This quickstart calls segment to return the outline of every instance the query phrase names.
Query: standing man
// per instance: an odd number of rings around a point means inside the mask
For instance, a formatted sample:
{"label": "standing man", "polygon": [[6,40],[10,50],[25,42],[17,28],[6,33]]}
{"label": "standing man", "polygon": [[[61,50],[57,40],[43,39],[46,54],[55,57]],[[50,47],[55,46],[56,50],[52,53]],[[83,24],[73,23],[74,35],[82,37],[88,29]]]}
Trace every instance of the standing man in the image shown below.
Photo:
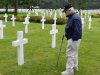
{"label": "standing man", "polygon": [[78,71],[78,50],[82,35],[82,23],[80,18],[75,12],[74,8],[71,4],[67,4],[69,5],[66,5],[63,11],[64,12],[65,12],[67,18],[68,16],[68,21],[66,26],[65,29],[65,34],[64,34],[68,41],[68,43],[66,53],[67,60],[66,65],[66,70],[60,73],[63,75],[73,75],[74,73],[74,71]]}

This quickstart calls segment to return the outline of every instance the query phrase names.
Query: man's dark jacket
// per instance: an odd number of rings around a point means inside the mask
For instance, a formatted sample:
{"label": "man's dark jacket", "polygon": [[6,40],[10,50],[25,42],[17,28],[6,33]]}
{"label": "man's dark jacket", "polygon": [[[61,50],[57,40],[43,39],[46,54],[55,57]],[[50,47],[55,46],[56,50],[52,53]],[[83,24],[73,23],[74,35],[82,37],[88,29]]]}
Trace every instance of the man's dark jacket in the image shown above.
{"label": "man's dark jacket", "polygon": [[82,38],[82,23],[80,18],[76,13],[72,13],[72,14],[68,16],[68,19],[67,24],[65,28],[65,35],[67,39],[67,40],[72,39],[74,41],[76,41]]}

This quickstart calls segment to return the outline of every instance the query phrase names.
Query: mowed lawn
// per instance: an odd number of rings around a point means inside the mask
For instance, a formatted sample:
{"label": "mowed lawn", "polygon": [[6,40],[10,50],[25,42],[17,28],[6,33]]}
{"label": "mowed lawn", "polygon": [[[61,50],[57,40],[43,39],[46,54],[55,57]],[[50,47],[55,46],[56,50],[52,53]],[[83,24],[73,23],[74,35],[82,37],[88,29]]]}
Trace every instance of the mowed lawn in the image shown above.
{"label": "mowed lawn", "polygon": [[[50,30],[52,29],[52,25],[46,24],[45,25],[45,29],[43,30],[42,31],[41,24],[37,23],[30,23],[29,26],[29,33],[27,34],[24,33],[24,38],[28,38],[28,43],[24,45],[24,52],[25,60],[25,64],[21,66],[18,66],[17,61],[17,47],[12,47],[12,41],[15,41],[17,38],[17,31],[24,31],[24,26],[22,22],[16,22],[16,26],[14,27],[12,27],[12,23],[10,20],[8,23],[4,23],[6,24],[6,28],[4,28],[4,39],[2,40],[0,40],[0,75],[60,75],[60,72],[64,70],[65,70],[66,58],[66,50],[67,42],[65,38],[63,44],[60,58],[59,63],[59,68],[56,67],[57,60],[58,54],[60,48],[62,35],[63,34],[65,25],[57,25],[58,32],[57,35],[57,47],[53,49],[51,47],[51,39]],[[94,18],[92,22],[92,26],[91,30],[88,30],[88,23],[85,23],[83,38],[82,39],[79,50],[79,72],[75,72],[75,75],[100,75],[100,19],[98,18]],[[86,22],[88,21],[86,20],[85,20]]]}

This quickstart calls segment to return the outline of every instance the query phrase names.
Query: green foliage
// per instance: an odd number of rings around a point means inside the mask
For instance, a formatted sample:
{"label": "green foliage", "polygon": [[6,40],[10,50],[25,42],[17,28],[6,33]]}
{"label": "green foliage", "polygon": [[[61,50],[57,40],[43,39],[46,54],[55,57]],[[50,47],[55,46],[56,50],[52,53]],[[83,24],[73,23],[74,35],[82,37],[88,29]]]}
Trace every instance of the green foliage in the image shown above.
{"label": "green foliage", "polygon": [[[30,22],[33,22],[40,23],[42,18],[41,16],[31,16],[30,18]],[[60,25],[62,25],[66,23],[66,20],[62,18],[58,18],[57,20],[57,24]],[[46,16],[46,22],[44,23],[49,24],[53,24],[54,22],[55,21],[51,18],[47,18]]]}
{"label": "green foliage", "polygon": [[16,16],[16,21],[23,22],[24,21],[24,17],[20,16]]}
{"label": "green foliage", "polygon": [[[14,12],[7,12],[8,15],[9,14],[14,14]],[[1,12],[0,10],[0,14],[5,14],[6,12]]]}
{"label": "green foliage", "polygon": [[91,17],[94,18],[100,18],[100,14],[92,14]]}
{"label": "green foliage", "polygon": [[83,9],[84,8],[84,4],[89,0],[69,0],[69,4],[70,3],[77,9]]}
{"label": "green foliage", "polygon": [[[41,21],[42,17],[40,16],[30,16],[30,20],[29,18],[30,22],[41,23]],[[57,22],[58,25],[62,25],[66,23],[66,19],[62,18],[58,18],[57,21]],[[46,19],[45,23],[48,24],[53,24],[54,22],[53,18],[46,17]],[[26,16],[16,16],[16,21],[23,22],[24,21]],[[11,16],[9,16],[8,19],[8,21],[11,21]],[[1,20],[4,20],[4,17],[0,17]]]}
{"label": "green foliage", "polygon": [[99,10],[100,6],[99,8],[100,2],[99,0],[0,0],[0,8],[6,8],[6,9],[10,8],[14,8],[14,6],[15,6],[17,2],[14,1],[18,1],[18,8],[24,8],[31,9],[35,6],[39,6],[40,8],[51,9],[63,8],[65,4],[66,5],[68,3],[72,3],[75,8],[80,9],[84,9],[89,8],[87,9],[91,8],[95,9],[98,8]]}
{"label": "green foliage", "polygon": [[34,22],[39,23],[42,21],[40,21],[42,17],[40,16],[30,16],[30,22]]}
{"label": "green foliage", "polygon": [[53,24],[54,22],[55,21],[51,18],[46,18],[46,22],[45,23],[49,24]]}
{"label": "green foliage", "polygon": [[88,9],[100,9],[100,0],[89,0],[84,6]]}
{"label": "green foliage", "polygon": [[52,9],[63,8],[63,7],[67,2],[64,0],[42,0],[41,5],[40,3],[40,8]]}
{"label": "green foliage", "polygon": [[62,18],[58,18],[57,20],[57,24],[60,25],[61,24],[62,25],[66,23],[66,19]]}

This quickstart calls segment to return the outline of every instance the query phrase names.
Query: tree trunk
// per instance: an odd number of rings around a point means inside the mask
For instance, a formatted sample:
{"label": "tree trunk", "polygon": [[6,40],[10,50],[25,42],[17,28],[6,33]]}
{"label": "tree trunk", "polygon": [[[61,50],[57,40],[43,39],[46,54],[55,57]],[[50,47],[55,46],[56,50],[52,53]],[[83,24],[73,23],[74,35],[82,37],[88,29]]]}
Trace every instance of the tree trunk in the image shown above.
{"label": "tree trunk", "polygon": [[8,13],[8,4],[6,4],[6,13]]}
{"label": "tree trunk", "polygon": [[17,16],[17,12],[18,4],[18,0],[13,0],[15,1],[14,5],[15,3],[14,8],[14,15]]}

